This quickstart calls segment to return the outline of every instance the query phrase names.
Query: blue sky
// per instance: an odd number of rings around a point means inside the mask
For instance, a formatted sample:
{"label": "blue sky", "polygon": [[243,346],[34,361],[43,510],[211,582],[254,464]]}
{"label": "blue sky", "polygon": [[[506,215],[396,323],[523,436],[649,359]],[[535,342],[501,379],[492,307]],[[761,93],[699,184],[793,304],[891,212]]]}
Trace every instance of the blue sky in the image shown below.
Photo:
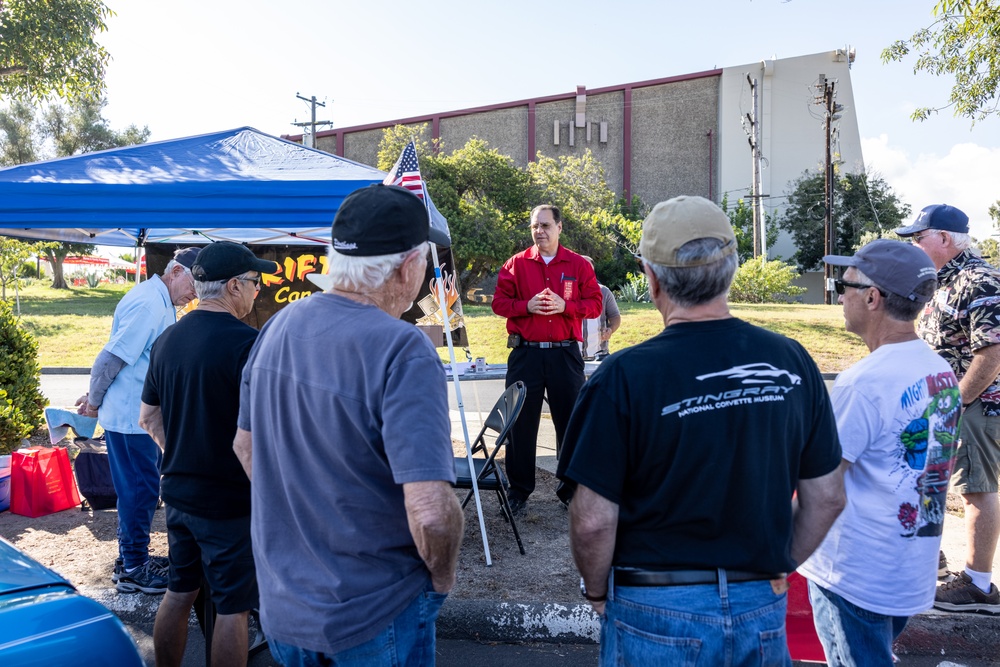
{"label": "blue sky", "polygon": [[932,0],[844,0],[834,3],[811,0],[594,1],[560,2],[512,0],[492,3],[431,0],[421,3],[365,0],[198,0],[104,0],[117,13],[100,39],[112,53],[106,114],[113,126],[148,125],[155,141],[249,125],[275,136],[299,131],[290,123],[309,119],[309,108],[295,93],[327,100],[317,117],[344,126],[574,91],[577,84],[593,88],[818,52],[851,46],[858,52],[851,74],[866,162],[916,211],[928,203],[948,202],[967,210],[978,238],[993,233],[985,208],[1000,196],[1000,117],[973,126],[945,111],[920,124],[908,120],[914,106],[944,104],[949,90],[948,80],[912,73],[912,63],[882,65],[878,54],[895,39],[907,37],[931,21]]}

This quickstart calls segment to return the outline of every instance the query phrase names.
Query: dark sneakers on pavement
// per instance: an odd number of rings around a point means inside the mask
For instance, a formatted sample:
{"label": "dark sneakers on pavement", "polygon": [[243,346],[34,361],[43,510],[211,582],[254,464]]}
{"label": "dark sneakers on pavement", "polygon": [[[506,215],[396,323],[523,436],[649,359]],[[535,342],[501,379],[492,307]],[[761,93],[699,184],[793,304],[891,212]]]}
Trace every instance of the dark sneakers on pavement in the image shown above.
{"label": "dark sneakers on pavement", "polygon": [[[169,562],[168,557],[162,556],[150,556],[149,559],[155,567],[161,570],[165,573],[169,573]],[[121,577],[124,571],[123,559],[119,556],[115,561],[111,578],[112,582],[117,584]]]}
{"label": "dark sneakers on pavement", "polygon": [[977,587],[966,573],[963,571],[958,573],[955,579],[937,587],[934,604],[935,609],[956,612],[976,612],[1000,615],[1000,592],[995,584],[991,584],[989,593],[985,593]]}
{"label": "dark sneakers on pavement", "polygon": [[135,569],[131,572],[121,572],[115,588],[122,593],[131,593],[140,592],[152,595],[164,594],[167,590],[168,578],[167,572],[157,565],[152,558],[146,564]]}

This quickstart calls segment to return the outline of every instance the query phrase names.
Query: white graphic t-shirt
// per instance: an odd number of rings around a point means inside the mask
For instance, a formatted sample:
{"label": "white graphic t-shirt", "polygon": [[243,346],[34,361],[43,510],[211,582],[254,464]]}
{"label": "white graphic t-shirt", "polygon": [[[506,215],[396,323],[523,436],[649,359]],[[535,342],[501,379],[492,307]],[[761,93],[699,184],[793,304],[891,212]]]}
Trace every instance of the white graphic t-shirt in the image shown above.
{"label": "white graphic t-shirt", "polygon": [[947,491],[957,446],[961,400],[957,380],[946,362],[920,340],[882,346],[838,377],[831,392],[844,459],[853,463],[845,474],[847,506],[815,553],[798,570],[803,576],[870,612],[894,616],[910,616],[932,607]]}

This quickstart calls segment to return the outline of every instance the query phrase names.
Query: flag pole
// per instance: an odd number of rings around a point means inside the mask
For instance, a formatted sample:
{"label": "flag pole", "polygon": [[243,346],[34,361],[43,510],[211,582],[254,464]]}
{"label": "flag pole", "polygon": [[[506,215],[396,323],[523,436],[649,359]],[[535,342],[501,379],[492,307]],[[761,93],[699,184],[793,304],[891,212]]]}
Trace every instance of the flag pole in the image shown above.
{"label": "flag pole", "polygon": [[[432,241],[430,244],[434,266],[434,273],[438,294],[438,304],[441,310],[443,326],[448,349],[457,404],[462,427],[471,481],[487,566],[491,567],[492,563],[474,462],[458,372],[456,366],[456,360],[444,287],[444,282],[436,245]],[[401,177],[400,169],[408,148],[412,147],[415,171],[419,174],[414,143],[412,138],[384,182],[389,184]],[[424,181],[420,176],[420,185],[422,198],[428,217],[428,223],[433,224],[431,213],[429,195]]]}
{"label": "flag pole", "polygon": [[456,366],[456,358],[454,350],[449,317],[445,297],[443,279],[437,252],[436,245],[432,242],[431,247],[434,264],[434,272],[438,288],[438,297],[441,305],[442,317],[451,366],[453,383],[465,441],[466,453],[481,532],[487,567],[492,565],[490,552],[474,463],[458,373]]}

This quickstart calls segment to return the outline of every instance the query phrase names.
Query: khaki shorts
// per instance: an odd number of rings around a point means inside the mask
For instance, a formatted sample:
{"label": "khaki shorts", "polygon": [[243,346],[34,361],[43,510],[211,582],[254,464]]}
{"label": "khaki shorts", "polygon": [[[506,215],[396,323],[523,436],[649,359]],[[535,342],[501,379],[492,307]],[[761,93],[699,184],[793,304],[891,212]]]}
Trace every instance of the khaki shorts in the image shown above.
{"label": "khaki shorts", "polygon": [[975,493],[997,493],[1000,473],[1000,416],[989,417],[983,415],[981,402],[978,398],[963,412],[960,430],[960,438],[952,480],[952,490],[960,494]]}

